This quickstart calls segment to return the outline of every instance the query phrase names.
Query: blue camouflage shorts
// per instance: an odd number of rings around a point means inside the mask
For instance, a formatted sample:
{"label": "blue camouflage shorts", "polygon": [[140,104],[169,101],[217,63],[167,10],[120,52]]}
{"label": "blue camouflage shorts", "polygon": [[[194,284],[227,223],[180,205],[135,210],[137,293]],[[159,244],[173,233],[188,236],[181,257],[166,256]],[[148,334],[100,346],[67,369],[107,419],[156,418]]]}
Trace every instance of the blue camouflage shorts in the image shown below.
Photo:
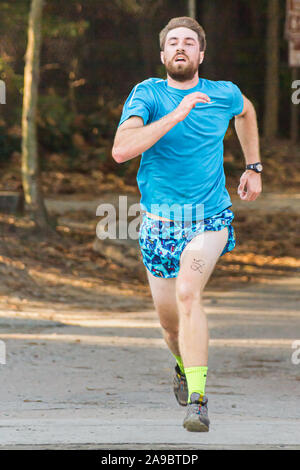
{"label": "blue camouflage shorts", "polygon": [[177,277],[180,266],[180,256],[188,242],[201,233],[205,231],[218,231],[228,226],[228,240],[220,256],[228,252],[233,250],[236,244],[236,240],[233,226],[231,224],[234,218],[234,213],[228,208],[227,208],[219,213],[206,219],[195,221],[166,221],[152,218],[144,213],[140,227],[139,234],[139,243],[142,256],[142,260],[145,266],[154,276],[166,278],[170,278]]}

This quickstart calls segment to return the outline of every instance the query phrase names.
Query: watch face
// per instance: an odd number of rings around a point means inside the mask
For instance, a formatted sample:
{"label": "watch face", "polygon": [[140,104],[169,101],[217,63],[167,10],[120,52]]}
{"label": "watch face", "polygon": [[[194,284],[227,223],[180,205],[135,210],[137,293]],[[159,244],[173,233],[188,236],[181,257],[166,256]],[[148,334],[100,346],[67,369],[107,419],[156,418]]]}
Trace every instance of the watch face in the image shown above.
{"label": "watch face", "polygon": [[258,164],[256,167],[256,169],[260,172],[261,172],[263,168],[261,164]]}

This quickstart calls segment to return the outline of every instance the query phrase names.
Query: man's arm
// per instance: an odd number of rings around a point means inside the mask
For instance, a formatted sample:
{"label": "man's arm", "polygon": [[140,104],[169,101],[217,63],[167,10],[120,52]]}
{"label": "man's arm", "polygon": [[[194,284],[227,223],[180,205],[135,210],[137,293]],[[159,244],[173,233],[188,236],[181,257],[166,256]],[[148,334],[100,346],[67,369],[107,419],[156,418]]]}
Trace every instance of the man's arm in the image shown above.
{"label": "man's arm", "polygon": [[129,160],[139,155],[152,146],[173,127],[177,124],[176,116],[174,112],[168,114],[159,120],[145,126],[141,117],[137,116],[132,116],[119,126],[116,134],[112,150],[112,156],[116,162],[121,163]]}
{"label": "man's arm", "polygon": [[[235,116],[235,129],[243,151],[246,164],[260,162],[259,137],[256,114],[255,109],[250,100],[243,95],[244,101],[244,106],[243,111],[239,115]],[[262,190],[261,175],[251,170],[246,170],[242,175],[240,179],[240,184],[238,188],[238,193],[242,200],[253,201],[258,197]]]}
{"label": "man's arm", "polygon": [[121,163],[129,160],[139,155],[151,147],[172,128],[186,117],[194,106],[199,102],[206,103],[211,99],[205,94],[200,92],[196,92],[188,95],[184,98],[175,110],[162,117],[162,118],[150,124],[144,125],[142,118],[138,116],[132,116],[120,125],[116,133],[112,150],[112,156],[116,162]]}

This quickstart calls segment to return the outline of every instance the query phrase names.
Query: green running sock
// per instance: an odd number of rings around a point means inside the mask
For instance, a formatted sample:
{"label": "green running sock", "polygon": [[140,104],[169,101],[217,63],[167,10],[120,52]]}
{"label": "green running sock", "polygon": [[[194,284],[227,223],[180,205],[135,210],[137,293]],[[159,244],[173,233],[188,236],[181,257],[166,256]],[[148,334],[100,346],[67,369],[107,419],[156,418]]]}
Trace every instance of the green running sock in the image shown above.
{"label": "green running sock", "polygon": [[191,394],[195,392],[200,394],[203,395],[205,394],[205,389],[206,379],[208,367],[204,366],[200,366],[198,367],[191,367],[185,368],[185,373],[187,381],[188,389],[189,394],[188,403],[190,403],[190,400]]}
{"label": "green running sock", "polygon": [[178,356],[174,354],[172,355],[174,356],[179,367],[182,374],[184,374],[185,373],[184,368],[183,362],[182,361],[181,356]]}

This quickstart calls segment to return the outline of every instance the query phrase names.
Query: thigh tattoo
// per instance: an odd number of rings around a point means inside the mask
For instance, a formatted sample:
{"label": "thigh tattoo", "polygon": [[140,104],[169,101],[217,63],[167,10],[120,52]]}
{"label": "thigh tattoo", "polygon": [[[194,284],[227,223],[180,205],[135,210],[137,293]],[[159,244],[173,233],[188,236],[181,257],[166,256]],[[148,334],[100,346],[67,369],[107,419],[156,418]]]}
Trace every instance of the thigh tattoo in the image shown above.
{"label": "thigh tattoo", "polygon": [[195,271],[199,271],[202,275],[205,265],[205,261],[200,259],[196,259],[194,258],[192,263],[191,265],[191,269]]}

